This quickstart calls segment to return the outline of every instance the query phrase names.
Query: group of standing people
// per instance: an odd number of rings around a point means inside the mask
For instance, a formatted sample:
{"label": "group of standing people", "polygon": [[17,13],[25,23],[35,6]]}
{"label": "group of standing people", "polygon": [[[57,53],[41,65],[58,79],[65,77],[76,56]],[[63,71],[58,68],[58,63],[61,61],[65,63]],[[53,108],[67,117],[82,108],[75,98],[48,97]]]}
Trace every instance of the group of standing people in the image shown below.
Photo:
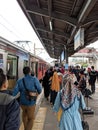
{"label": "group of standing people", "polygon": [[[49,100],[53,107],[53,111],[57,113],[61,108],[62,110],[62,114],[60,118],[59,124],[60,130],[83,130],[81,120],[81,116],[79,110],[79,109],[83,109],[87,107],[84,100],[83,93],[86,87],[86,78],[84,72],[84,70],[76,71],[79,73],[74,73],[74,70],[71,68],[65,73],[59,70],[54,69],[54,71],[52,67],[48,70],[47,70],[43,78],[42,85],[44,88],[44,95],[47,100]],[[7,91],[8,86],[8,82],[7,77],[4,73],[2,69],[0,69],[0,120],[0,130],[19,130],[20,124],[20,105],[22,109],[22,119],[24,126],[24,130],[31,130],[33,126],[34,119],[34,115],[36,104],[36,100],[32,99],[28,100],[26,91],[30,92],[30,97],[33,97],[34,92],[36,92],[36,96],[42,92],[42,88],[39,82],[39,80],[33,75],[32,77],[30,68],[27,66],[23,68],[24,77],[20,78],[22,79],[17,80],[16,85],[14,88],[12,92],[8,90]],[[96,76],[97,72],[95,71],[93,65],[88,73],[89,77],[89,83],[91,86],[92,93],[96,92],[95,91],[95,86]],[[16,99],[18,93],[20,93],[19,103]]]}
{"label": "group of standing people", "polygon": [[54,70],[52,66],[50,69],[46,71],[45,76],[43,78],[42,85],[44,88],[44,95],[47,100],[49,100],[49,96],[50,97],[50,101],[51,105],[54,105],[55,99],[57,95],[57,94],[60,90],[62,87],[62,81],[63,75],[59,70],[58,72],[55,68]]}
{"label": "group of standing people", "polygon": [[[60,130],[83,130],[81,118],[80,114],[79,109],[83,109],[87,107],[86,106],[82,92],[82,90],[86,88],[86,80],[84,75],[84,71],[81,70],[79,73],[79,81],[77,81],[77,78],[74,73],[72,69],[70,67],[69,69],[65,74],[63,73],[59,70],[52,69],[51,72],[51,76],[48,75],[49,69],[46,73],[48,74],[44,76],[43,80],[44,93],[47,93],[47,89],[48,91],[48,98],[50,93],[50,103],[52,103],[53,109],[54,112],[58,113],[61,108],[62,110],[62,114],[60,118],[59,124]],[[45,80],[46,78],[44,77],[48,77],[47,80]],[[51,84],[48,83],[51,81]],[[46,83],[45,85],[44,83],[45,81]],[[48,85],[48,90],[47,88]]]}
{"label": "group of standing people", "polygon": [[63,77],[62,89],[58,92],[54,103],[53,110],[56,113],[58,113],[61,108],[62,112],[59,123],[60,130],[83,130],[82,122],[81,117],[81,115],[79,109],[83,109],[82,110],[86,108],[86,103],[85,105],[84,97],[88,96],[90,95],[86,95],[86,94],[89,89],[87,88],[87,84],[86,80],[88,79],[88,82],[91,87],[91,93],[89,94],[94,94],[95,92],[95,86],[96,78],[98,77],[98,73],[94,68],[94,66],[91,66],[91,67],[87,73],[86,74],[84,68],[75,70],[70,68],[69,68],[68,72]]}
{"label": "group of standing people", "polygon": [[[12,92],[11,93],[8,89],[7,91],[8,85],[8,83],[7,76],[4,74],[2,69],[0,69],[0,130],[19,130],[20,124],[20,105],[22,109],[22,119],[24,126],[24,130],[32,130],[33,125],[34,121],[34,115],[36,103],[36,99],[35,101],[32,97],[29,101],[27,97],[27,89],[29,93],[29,95],[28,96],[33,97],[36,96],[41,93],[42,89],[41,85],[40,85],[39,81],[36,77],[31,75],[31,71],[29,67],[27,66],[23,68],[24,77],[20,78],[22,79],[17,80],[16,86],[14,88]],[[18,103],[16,98],[18,93],[20,93],[19,101]],[[36,95],[34,95],[35,93],[33,92],[36,92]]]}
{"label": "group of standing people", "polygon": [[[73,73],[74,73],[76,77],[78,82],[80,81],[80,76],[81,78],[80,73],[82,74],[82,78],[83,76],[85,80],[86,78],[86,81],[90,84],[88,85],[92,88],[90,88],[92,94],[96,93],[95,92],[95,90],[96,86],[95,88],[96,79],[98,79],[98,71],[96,70],[95,70],[94,66],[93,66],[86,68],[82,68],[84,67],[80,68],[79,66],[76,66],[76,68],[73,68]],[[83,86],[83,85],[82,84],[82,86]]]}

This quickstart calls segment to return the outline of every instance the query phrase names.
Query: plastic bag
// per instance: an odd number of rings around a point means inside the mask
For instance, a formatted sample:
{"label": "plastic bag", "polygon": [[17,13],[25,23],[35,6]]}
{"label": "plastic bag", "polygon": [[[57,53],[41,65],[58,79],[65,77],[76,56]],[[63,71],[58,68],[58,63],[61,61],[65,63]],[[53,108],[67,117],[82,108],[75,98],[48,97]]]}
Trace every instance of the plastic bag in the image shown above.
{"label": "plastic bag", "polygon": [[89,125],[87,121],[82,121],[82,124],[83,130],[89,130]]}

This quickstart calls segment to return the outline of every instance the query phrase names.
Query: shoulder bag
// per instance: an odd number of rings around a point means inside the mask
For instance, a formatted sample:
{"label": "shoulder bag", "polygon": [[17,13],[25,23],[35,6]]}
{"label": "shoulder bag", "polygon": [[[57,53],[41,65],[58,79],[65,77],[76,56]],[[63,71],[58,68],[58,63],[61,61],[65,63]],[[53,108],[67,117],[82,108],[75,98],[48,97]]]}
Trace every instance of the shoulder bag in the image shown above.
{"label": "shoulder bag", "polygon": [[37,92],[35,91],[31,91],[27,89],[24,78],[22,79],[23,81],[23,86],[24,84],[26,98],[30,101],[32,100],[36,101],[37,97]]}

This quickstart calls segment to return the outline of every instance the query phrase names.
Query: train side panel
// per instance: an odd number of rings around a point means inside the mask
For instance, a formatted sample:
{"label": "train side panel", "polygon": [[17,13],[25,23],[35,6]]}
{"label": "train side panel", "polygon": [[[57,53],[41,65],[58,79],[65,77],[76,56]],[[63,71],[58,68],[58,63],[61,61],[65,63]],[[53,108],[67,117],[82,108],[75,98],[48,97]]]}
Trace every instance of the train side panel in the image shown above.
{"label": "train side panel", "polygon": [[20,78],[24,76],[23,71],[24,66],[29,66],[29,54],[27,54],[23,52],[21,53],[23,54],[19,54],[18,57],[18,78]]}
{"label": "train side panel", "polygon": [[5,42],[7,41],[4,42],[0,41],[0,68],[2,68],[7,75],[8,77],[9,84],[9,88],[11,89],[15,86],[16,82],[17,79],[23,77],[23,67],[29,65],[29,54],[27,52],[23,51],[20,49],[19,50],[17,46],[17,48],[11,45],[7,45],[9,44]]}
{"label": "train side panel", "polygon": [[31,69],[35,76],[40,80],[42,79],[48,67],[47,62],[46,62],[42,59],[40,57],[36,56],[35,55],[30,53],[22,48],[18,46],[17,46],[3,38],[0,37],[0,68],[3,68],[4,72],[7,74],[9,83],[9,88],[11,89],[15,86],[17,79],[22,78],[24,76],[23,73],[23,67],[26,66],[30,66]]}
{"label": "train side panel", "polygon": [[47,62],[46,62],[39,57],[36,56],[36,57],[32,55],[30,55],[30,66],[33,73],[34,71],[35,76],[40,80],[42,79],[45,73],[48,68]]}

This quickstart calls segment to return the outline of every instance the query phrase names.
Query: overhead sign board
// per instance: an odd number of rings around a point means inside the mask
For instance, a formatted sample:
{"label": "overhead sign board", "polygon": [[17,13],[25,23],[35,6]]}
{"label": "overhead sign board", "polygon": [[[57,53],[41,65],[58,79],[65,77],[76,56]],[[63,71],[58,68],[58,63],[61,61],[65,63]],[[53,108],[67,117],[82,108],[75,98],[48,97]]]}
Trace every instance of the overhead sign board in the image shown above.
{"label": "overhead sign board", "polygon": [[84,45],[84,28],[80,28],[76,34],[74,38],[74,50],[75,50]]}
{"label": "overhead sign board", "polygon": [[65,69],[68,70],[68,64],[65,64]]}

